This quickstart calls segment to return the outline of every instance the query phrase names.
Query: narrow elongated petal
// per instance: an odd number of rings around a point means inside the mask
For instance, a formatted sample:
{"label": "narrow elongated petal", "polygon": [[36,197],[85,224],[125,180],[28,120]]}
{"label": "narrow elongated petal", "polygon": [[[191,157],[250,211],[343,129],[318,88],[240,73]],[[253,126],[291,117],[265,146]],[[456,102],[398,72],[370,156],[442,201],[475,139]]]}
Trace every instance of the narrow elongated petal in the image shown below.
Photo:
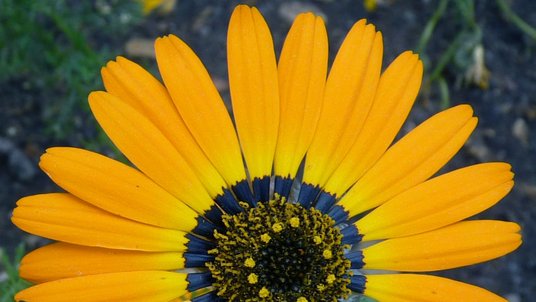
{"label": "narrow elongated petal", "polygon": [[207,71],[195,53],[181,40],[174,35],[157,39],[155,43],[156,55],[158,66],[164,82],[176,107],[194,138],[212,163],[230,186],[246,179],[246,175],[235,130],[226,108]]}
{"label": "narrow elongated petal", "polygon": [[138,272],[127,272],[93,275],[59,280],[36,285],[20,292],[15,297],[15,301],[20,302],[68,302],[72,301],[85,302],[99,302],[112,301],[167,302],[185,294],[187,285],[186,274],[157,271],[140,271]]}
{"label": "narrow elongated petal", "polygon": [[313,138],[319,116],[321,111],[327,70],[328,46],[327,35],[324,23],[320,17],[316,17],[311,13],[298,15],[285,40],[278,67],[281,108],[280,126],[275,157],[274,168],[275,174],[279,176],[293,178]]}
{"label": "narrow elongated petal", "polygon": [[174,196],[186,203],[199,213],[206,211],[215,203],[190,166],[165,137],[150,121],[131,107],[107,92],[92,92],[89,97],[90,106],[97,120],[107,134],[123,153],[144,173]]}
{"label": "narrow elongated petal", "polygon": [[507,300],[482,288],[468,284],[445,278],[427,275],[409,274],[386,274],[384,275],[367,275],[367,279],[365,291],[365,295],[378,301],[401,302],[447,302],[470,301],[506,302]]}
{"label": "narrow elongated petal", "polygon": [[160,270],[175,270],[183,268],[185,263],[182,252],[150,252],[121,250],[82,246],[65,243],[54,243],[36,250],[28,254],[22,259],[19,270],[22,278],[35,283],[41,283],[60,279],[99,274],[135,271]]}
{"label": "narrow elongated petal", "polygon": [[407,117],[419,91],[423,72],[423,66],[417,55],[408,51],[400,55],[387,69],[381,76],[374,102],[361,131],[350,150],[325,186],[325,190],[333,195],[340,196],[368,170],[382,155],[392,142]]}
{"label": "narrow elongated petal", "polygon": [[250,8],[244,5],[238,5],[231,17],[228,33],[227,51],[230,88],[234,117],[241,146],[251,179],[260,178],[271,175],[273,161],[278,132],[279,120],[279,93],[276,62],[271,34],[265,21],[256,8]]}
{"label": "narrow elongated petal", "polygon": [[477,119],[472,116],[473,111],[469,105],[459,105],[437,114],[430,118],[414,129],[389,149],[378,161],[348,192],[341,200],[339,204],[349,212],[350,216],[358,214],[381,204],[390,198],[407,189],[428,179],[449,161],[463,145],[476,126]]}
{"label": "narrow elongated petal", "polygon": [[464,266],[482,262],[502,256],[514,250],[521,244],[520,228],[516,223],[497,221],[464,221],[433,231],[412,236],[385,240],[362,250],[366,269],[374,269],[417,272],[442,270]]}
{"label": "narrow elongated petal", "polygon": [[23,230],[39,236],[75,244],[91,246],[131,250],[152,251],[180,251],[185,250],[185,244],[189,241],[185,237],[186,233],[179,231],[156,227],[140,223],[117,216],[90,205],[69,194],[59,193],[35,195],[23,198],[17,202],[17,208],[13,211],[12,222]]}
{"label": "narrow elongated petal", "polygon": [[98,207],[117,215],[138,221],[162,227],[191,231],[196,225],[196,212],[154,183],[140,172],[117,161],[108,158],[99,154],[81,149],[56,147],[48,149],[46,153],[41,157],[40,166],[57,184],[74,195]]}
{"label": "narrow elongated petal", "polygon": [[226,187],[226,183],[208,159],[189,131],[174,105],[165,87],[147,71],[137,64],[122,57],[118,57],[116,62],[110,61],[101,71],[103,81],[107,91],[139,112],[154,124],[172,144],[195,172],[213,198],[222,193],[222,188]]}
{"label": "narrow elongated petal", "polygon": [[363,240],[370,240],[399,237],[430,231],[461,220],[476,214],[492,206],[505,196],[513,186],[511,166],[505,163],[485,163],[463,168],[434,178],[412,188],[396,196],[355,223],[360,233],[364,235]]}
{"label": "narrow elongated petal", "polygon": [[364,19],[354,25],[348,34],[339,50],[329,74],[326,85],[322,111],[314,138],[307,155],[304,178],[304,183],[323,186],[331,174],[341,162],[361,130],[371,107],[379,80],[382,62],[383,46],[381,33],[376,32],[374,25],[367,25]]}

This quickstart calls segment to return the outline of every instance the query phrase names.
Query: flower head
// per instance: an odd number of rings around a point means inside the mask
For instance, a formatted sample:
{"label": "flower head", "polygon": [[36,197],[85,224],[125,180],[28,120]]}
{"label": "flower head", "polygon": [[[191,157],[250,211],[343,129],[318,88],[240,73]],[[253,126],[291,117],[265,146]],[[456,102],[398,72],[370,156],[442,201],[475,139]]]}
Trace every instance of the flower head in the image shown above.
{"label": "flower head", "polygon": [[[477,122],[469,105],[461,105],[436,114],[392,144],[417,96],[424,68],[416,53],[402,52],[382,74],[382,34],[364,20],[357,22],[347,35],[327,76],[328,39],[322,19],[309,13],[299,15],[289,31],[277,65],[270,31],[257,9],[239,5],[231,18],[228,34],[228,65],[234,124],[204,66],[186,43],[171,35],[156,40],[156,55],[164,85],[135,63],[121,57],[101,69],[106,92],[93,92],[89,97],[91,109],[105,132],[136,168],[121,163],[89,151],[73,148],[51,148],[42,156],[40,166],[66,193],[44,194],[25,197],[18,202],[12,220],[20,229],[58,241],[28,254],[21,262],[20,276],[37,284],[17,294],[16,301],[287,301],[336,301],[357,292],[381,301],[501,301],[505,300],[483,289],[448,279],[415,273],[449,269],[486,261],[513,251],[522,243],[517,223],[481,220],[461,221],[494,205],[512,189],[513,175],[507,163],[479,164],[434,176],[462,146],[475,127]],[[390,274],[368,274],[369,270],[388,270]]]}

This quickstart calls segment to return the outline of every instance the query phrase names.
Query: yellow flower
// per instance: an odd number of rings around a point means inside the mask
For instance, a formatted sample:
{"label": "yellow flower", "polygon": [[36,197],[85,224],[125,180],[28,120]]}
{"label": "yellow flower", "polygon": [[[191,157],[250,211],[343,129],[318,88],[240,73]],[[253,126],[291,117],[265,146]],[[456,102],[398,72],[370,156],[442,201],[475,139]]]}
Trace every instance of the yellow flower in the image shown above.
{"label": "yellow flower", "polygon": [[377,0],[364,0],[363,3],[366,10],[370,12],[371,11],[375,11],[377,7]]}
{"label": "yellow flower", "polygon": [[[392,145],[411,108],[419,90],[424,67],[416,54],[403,52],[382,72],[382,35],[363,19],[355,24],[346,37],[327,76],[328,44],[324,21],[310,13],[299,15],[291,28],[276,65],[271,33],[257,9],[239,5],[231,17],[228,35],[228,61],[234,123],[201,61],[183,41],[172,35],[156,40],[156,56],[164,85],[138,65],[120,56],[101,70],[106,92],[94,92],[88,97],[92,111],[106,133],[136,168],[89,151],[64,147],[47,149],[39,165],[66,193],[33,195],[19,200],[11,221],[27,232],[59,241],[25,255],[19,274],[36,285],[16,294],[16,301],[183,301],[214,301],[222,300],[335,301],[354,292],[382,301],[505,301],[496,295],[478,287],[435,276],[414,274],[460,267],[493,259],[513,251],[522,243],[517,223],[488,220],[461,221],[490,207],[507,194],[513,186],[511,167],[505,163],[478,164],[433,177],[463,145],[477,124],[470,105],[461,105],[436,114]],[[365,273],[371,270],[386,270],[394,273],[377,275]],[[206,268],[195,273],[184,268]],[[303,173],[297,173],[304,158]],[[357,245],[361,242],[378,241],[372,244]]]}
{"label": "yellow flower", "polygon": [[166,14],[171,12],[176,4],[176,0],[138,0],[141,2],[143,11],[144,14],[148,14],[157,9],[161,12]]}

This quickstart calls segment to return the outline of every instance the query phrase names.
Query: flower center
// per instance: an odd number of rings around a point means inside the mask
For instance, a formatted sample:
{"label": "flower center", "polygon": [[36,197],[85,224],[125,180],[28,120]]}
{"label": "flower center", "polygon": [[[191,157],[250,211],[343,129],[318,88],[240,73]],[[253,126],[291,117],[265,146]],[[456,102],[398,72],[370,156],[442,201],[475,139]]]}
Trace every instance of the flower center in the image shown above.
{"label": "flower center", "polygon": [[208,253],[215,255],[215,260],[207,265],[215,280],[214,285],[218,291],[217,295],[229,301],[334,301],[347,297],[350,292],[347,286],[350,281],[350,261],[344,257],[341,232],[334,226],[334,221],[328,216],[315,209],[306,209],[298,204],[292,204],[280,198],[263,203],[259,203],[257,207],[251,208],[244,204],[246,211],[233,215],[224,215],[223,220],[226,229],[225,233],[215,232],[217,247]]}

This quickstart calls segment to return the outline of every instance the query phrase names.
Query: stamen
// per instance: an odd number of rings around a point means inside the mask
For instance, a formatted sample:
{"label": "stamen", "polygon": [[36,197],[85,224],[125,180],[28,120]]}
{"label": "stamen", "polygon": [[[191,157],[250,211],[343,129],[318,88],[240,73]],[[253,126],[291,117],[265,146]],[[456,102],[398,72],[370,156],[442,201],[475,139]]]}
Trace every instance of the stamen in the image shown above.
{"label": "stamen", "polygon": [[255,273],[251,273],[248,277],[248,282],[251,284],[256,284],[258,281],[258,277]]}
{"label": "stamen", "polygon": [[255,207],[245,207],[245,211],[232,215],[223,215],[222,219],[226,230],[223,234],[215,230],[214,235],[218,246],[208,252],[214,256],[214,261],[206,264],[215,280],[213,284],[217,291],[217,295],[227,301],[336,301],[341,298],[346,298],[351,291],[346,287],[350,282],[351,273],[349,270],[352,262],[344,256],[343,236],[330,217],[313,208],[307,209],[300,205],[287,202],[283,198],[259,203]]}
{"label": "stamen", "polygon": [[266,287],[262,287],[262,288],[259,292],[259,297],[264,298],[268,297],[270,293]]}
{"label": "stamen", "polygon": [[326,281],[328,284],[332,284],[336,279],[335,275],[331,274],[327,276]]}
{"label": "stamen", "polygon": [[278,233],[283,230],[283,225],[280,223],[276,223],[272,225],[272,228],[275,233]]}
{"label": "stamen", "polygon": [[271,237],[267,234],[266,233],[261,235],[261,239],[264,243],[268,243],[270,241]]}

